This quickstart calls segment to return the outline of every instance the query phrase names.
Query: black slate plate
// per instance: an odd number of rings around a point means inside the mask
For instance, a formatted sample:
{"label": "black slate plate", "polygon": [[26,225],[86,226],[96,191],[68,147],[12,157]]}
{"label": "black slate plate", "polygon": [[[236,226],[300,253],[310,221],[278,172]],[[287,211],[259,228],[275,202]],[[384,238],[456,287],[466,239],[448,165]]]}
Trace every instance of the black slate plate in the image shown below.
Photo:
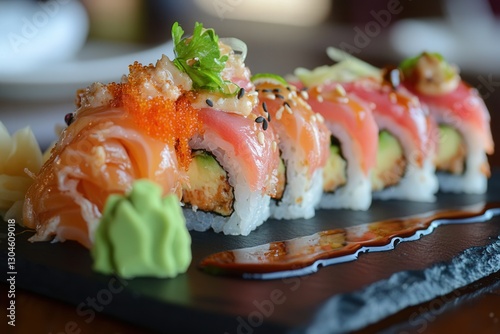
{"label": "black slate plate", "polygon": [[[266,281],[254,281],[209,275],[197,269],[197,264],[206,256],[214,252],[244,247],[311,234],[318,231],[422,213],[433,210],[454,208],[464,205],[500,200],[500,173],[496,173],[490,181],[488,193],[484,195],[466,195],[438,194],[437,203],[417,203],[401,201],[374,202],[371,209],[365,212],[355,212],[344,210],[322,210],[311,220],[280,221],[270,220],[247,237],[226,236],[209,232],[203,233],[193,232],[193,261],[187,273],[174,279],[136,279],[127,281],[94,273],[91,269],[91,258],[87,250],[73,242],[57,243],[28,243],[29,233],[18,234],[16,238],[16,287],[52,297],[75,305],[75,318],[90,322],[95,313],[101,312],[115,316],[121,320],[160,332],[235,333],[322,332],[340,332],[360,329],[399,311],[408,306],[421,303],[467,285],[500,270],[499,255],[500,216],[483,223],[441,226],[431,234],[417,241],[401,243],[393,251],[363,254],[356,261],[323,268],[317,273],[308,276]],[[1,248],[0,261],[7,263],[6,228],[5,224],[0,239]]]}

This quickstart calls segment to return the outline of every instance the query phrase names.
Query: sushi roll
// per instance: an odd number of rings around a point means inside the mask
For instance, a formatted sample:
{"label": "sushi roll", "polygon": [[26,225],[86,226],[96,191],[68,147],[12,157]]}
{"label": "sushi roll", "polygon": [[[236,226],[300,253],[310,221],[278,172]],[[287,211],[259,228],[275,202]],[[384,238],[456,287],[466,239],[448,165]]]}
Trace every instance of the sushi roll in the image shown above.
{"label": "sushi roll", "polygon": [[[145,179],[160,184],[165,194],[173,193],[180,197],[182,174],[179,157],[197,128],[197,117],[194,110],[184,110],[181,118],[179,105],[162,93],[160,89],[168,89],[173,98],[179,92],[171,81],[157,82],[157,77],[174,67],[165,56],[154,66],[144,67],[136,63],[130,67],[130,74],[124,78],[122,83],[112,83],[107,85],[96,83],[78,93],[76,112],[66,115],[68,126],[63,132],[52,150],[49,158],[34,177],[34,181],[26,193],[23,211],[23,222],[25,226],[35,229],[36,233],[30,241],[44,241],[53,239],[57,241],[74,240],[88,248],[93,245],[95,231],[99,223],[107,198],[112,194],[123,194],[131,190],[134,180]],[[174,122],[160,122],[159,115]],[[146,92],[151,99],[143,99]]]}
{"label": "sushi roll", "polygon": [[366,210],[370,207],[372,200],[372,189],[371,182],[372,172],[375,166],[378,143],[378,128],[370,108],[354,96],[348,94],[340,84],[326,82],[319,85],[307,88],[308,102],[314,110],[321,114],[327,126],[331,133],[329,158],[323,174],[323,189],[324,193],[318,207],[323,209],[342,208],[360,210]]}
{"label": "sushi roll", "polygon": [[379,134],[376,163],[371,175],[373,198],[384,199],[400,199],[416,201],[434,201],[438,185],[433,162],[435,152],[432,137],[432,121],[416,96],[409,92],[397,82],[398,72],[390,71],[385,76],[383,71],[361,61],[334,48],[328,48],[327,53],[333,59],[341,62],[332,66],[324,66],[311,71],[299,69],[294,73],[307,86],[325,83],[332,85],[340,84],[347,94],[354,95],[369,106],[379,130]]}
{"label": "sushi roll", "polygon": [[[209,229],[231,235],[247,235],[270,217],[270,198],[276,194],[278,186],[279,153],[277,147],[277,139],[272,129],[259,120],[267,117],[258,106],[258,98],[250,79],[250,72],[244,63],[245,51],[240,40],[219,40],[212,29],[204,29],[198,24],[191,37],[182,38],[182,32],[174,32],[175,53],[179,69],[195,78],[199,78],[201,73],[207,74],[201,85],[193,85],[189,93],[191,106],[197,110],[201,128],[189,141],[192,159],[187,169],[187,180],[183,186],[182,200],[188,229],[199,231],[205,231]],[[201,48],[197,46],[202,44],[201,40],[206,41]]]}
{"label": "sushi roll", "polygon": [[434,147],[432,143],[432,128],[431,121],[416,97],[410,94],[403,89],[393,89],[391,85],[370,79],[365,79],[343,84],[346,91],[354,94],[366,102],[373,103],[373,114],[379,129],[379,141],[376,166],[372,175],[372,187],[374,198],[383,199],[404,199],[408,200],[430,202],[434,201],[438,186],[433,162],[434,156]]}
{"label": "sushi roll", "polygon": [[481,194],[487,191],[487,180],[490,175],[490,169],[486,155],[494,153],[494,145],[490,128],[490,115],[484,103],[477,90],[471,87],[461,80],[457,67],[450,65],[440,54],[424,52],[420,55],[404,61],[399,65],[404,75],[403,84],[425,104],[438,127],[437,148],[435,163],[441,191],[448,192]]}
{"label": "sushi roll", "polygon": [[282,77],[271,74],[257,74],[252,79],[258,92],[259,104],[259,112],[264,114],[264,118],[255,119],[273,128],[279,139],[277,144],[281,159],[280,180],[284,180],[284,187],[271,202],[271,217],[278,219],[312,218],[315,214],[315,208],[321,199],[323,178],[323,169],[327,161],[330,134],[321,116],[312,110],[296,87],[286,82]]}
{"label": "sushi roll", "polygon": [[[144,66],[136,62],[129,66],[129,73],[118,83],[95,83],[77,92],[76,111],[67,115],[65,119],[68,125],[53,148],[50,156],[36,175],[26,194],[23,210],[23,223],[37,231],[30,241],[59,240],[74,240],[89,248],[93,245],[95,231],[102,217],[104,205],[111,194],[127,194],[136,180],[145,179],[160,185],[164,194],[175,194],[191,210],[202,202],[196,202],[197,173],[193,176],[191,166],[198,166],[202,171],[201,178],[224,174],[226,183],[220,181],[217,185],[227,186],[223,195],[216,191],[205,197],[214,200],[219,196],[230,196],[231,212],[220,210],[226,217],[209,208],[213,223],[206,224],[206,218],[201,219],[205,229],[210,228],[230,234],[247,234],[269,217],[269,196],[276,194],[279,158],[272,129],[265,131],[252,114],[257,102],[257,93],[241,94],[246,88],[250,93],[252,86],[248,69],[242,66],[242,57],[226,45],[220,44],[214,32],[197,24],[192,38],[181,39],[183,31],[177,24],[171,29],[177,46],[177,59],[171,60],[164,55],[154,64]],[[193,220],[188,227],[195,229],[197,221]],[[192,42],[200,48],[190,48]],[[217,160],[220,165],[210,163]]]}
{"label": "sushi roll", "polygon": [[258,116],[246,117],[212,108],[202,108],[199,113],[203,125],[202,131],[189,140],[193,158],[188,170],[188,182],[184,185],[182,201],[185,205],[184,211],[189,229],[204,231],[210,228],[217,232],[234,235],[247,235],[269,217],[270,196],[276,192],[278,177],[279,156],[276,147],[276,140],[271,130],[263,130],[262,125],[254,121]]}

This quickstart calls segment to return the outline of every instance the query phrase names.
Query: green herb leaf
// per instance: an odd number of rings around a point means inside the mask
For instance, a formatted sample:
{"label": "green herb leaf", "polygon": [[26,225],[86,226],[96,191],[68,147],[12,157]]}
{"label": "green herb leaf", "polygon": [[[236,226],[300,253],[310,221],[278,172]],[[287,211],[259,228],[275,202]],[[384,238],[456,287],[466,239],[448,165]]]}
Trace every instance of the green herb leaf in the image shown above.
{"label": "green herb leaf", "polygon": [[445,61],[444,57],[440,54],[436,52],[431,53],[427,52],[424,52],[416,56],[408,58],[402,61],[399,66],[404,75],[409,76],[410,76],[420,58],[425,55],[427,55],[432,56],[436,58],[440,61],[445,63]]}
{"label": "green herb leaf", "polygon": [[276,74],[268,73],[259,73],[257,74],[256,74],[251,77],[251,81],[256,85],[260,83],[267,82],[272,84],[281,85],[287,86],[288,84],[286,80],[282,77]]}
{"label": "green herb leaf", "polygon": [[172,39],[174,43],[174,52],[176,57],[173,62],[178,69],[188,74],[193,82],[193,88],[199,90],[205,90],[224,93],[225,94],[236,94],[238,90],[235,84],[228,81],[223,80],[221,74],[228,59],[227,55],[221,56],[219,46],[219,39],[213,29],[204,29],[202,23],[196,22],[192,37],[183,37],[184,31],[176,21],[172,28]]}

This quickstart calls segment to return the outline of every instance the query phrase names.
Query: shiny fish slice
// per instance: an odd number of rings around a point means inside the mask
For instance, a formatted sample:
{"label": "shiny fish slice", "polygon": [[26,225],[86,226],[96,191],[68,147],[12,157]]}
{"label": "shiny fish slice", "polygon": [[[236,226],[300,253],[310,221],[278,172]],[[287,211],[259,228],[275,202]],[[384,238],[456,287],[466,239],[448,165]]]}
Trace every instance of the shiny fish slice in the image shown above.
{"label": "shiny fish slice", "polygon": [[179,176],[174,151],[163,142],[145,135],[123,109],[90,108],[80,112],[74,122],[63,132],[62,136],[52,152],[50,157],[36,177],[35,183],[28,189],[24,210],[24,224],[28,227],[36,229],[36,234],[29,240],[34,241],[50,240],[54,236],[56,241],[74,240],[89,248],[92,243],[94,231],[97,225],[107,198],[111,193],[123,193],[131,189],[132,182],[137,179],[145,178],[155,181],[162,185],[166,193],[179,193]]}

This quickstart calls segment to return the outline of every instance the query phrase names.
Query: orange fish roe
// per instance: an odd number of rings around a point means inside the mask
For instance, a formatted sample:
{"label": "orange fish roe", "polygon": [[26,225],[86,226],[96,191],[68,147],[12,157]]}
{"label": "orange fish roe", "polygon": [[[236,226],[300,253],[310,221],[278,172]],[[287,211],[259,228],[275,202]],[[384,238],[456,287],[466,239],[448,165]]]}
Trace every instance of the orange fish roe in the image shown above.
{"label": "orange fish roe", "polygon": [[187,170],[192,157],[189,145],[189,140],[197,133],[202,133],[202,123],[199,117],[198,110],[194,108],[191,103],[192,98],[191,93],[187,93],[181,96],[176,102],[176,118],[174,123],[173,121],[174,128],[174,132],[177,141],[175,146],[178,159],[181,167],[183,167]]}
{"label": "orange fish roe", "polygon": [[113,100],[109,104],[113,107],[121,107],[122,105],[122,84],[112,82],[107,85],[108,91],[112,94],[113,98]]}
{"label": "orange fish roe", "polygon": [[191,160],[191,150],[188,144],[190,139],[197,133],[202,131],[202,125],[198,116],[198,110],[192,107],[190,100],[192,97],[190,92],[186,92],[175,101],[161,95],[148,98],[144,98],[142,91],[143,84],[150,76],[148,71],[153,70],[153,65],[143,66],[136,61],[134,64],[129,66],[130,73],[127,82],[119,84],[112,83],[107,86],[114,98],[110,105],[117,107],[121,106],[126,109],[139,127],[152,137],[163,141],[175,148],[180,167],[187,169]]}

